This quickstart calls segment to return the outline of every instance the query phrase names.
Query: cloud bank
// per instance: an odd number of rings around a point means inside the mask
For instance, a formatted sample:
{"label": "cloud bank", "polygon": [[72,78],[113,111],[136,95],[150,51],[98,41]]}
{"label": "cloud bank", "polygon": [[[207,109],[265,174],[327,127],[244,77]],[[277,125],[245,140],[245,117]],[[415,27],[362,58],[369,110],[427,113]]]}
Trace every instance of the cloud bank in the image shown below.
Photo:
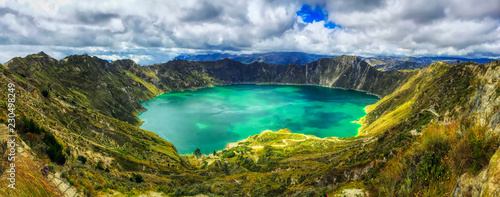
{"label": "cloud bank", "polygon": [[331,55],[346,54],[364,56],[390,55],[397,56],[455,56],[500,58],[500,0],[444,0],[440,1],[426,0],[368,0],[310,1],[260,0],[243,1],[225,0],[210,1],[196,0],[170,1],[112,1],[90,0],[85,1],[67,0],[0,0],[0,62],[4,63],[14,57],[43,51],[56,58],[62,58],[68,55],[85,53],[112,60],[125,58],[134,60],[141,64],[165,62],[182,53],[209,53],[214,52],[247,53],[279,51],[293,51]]}

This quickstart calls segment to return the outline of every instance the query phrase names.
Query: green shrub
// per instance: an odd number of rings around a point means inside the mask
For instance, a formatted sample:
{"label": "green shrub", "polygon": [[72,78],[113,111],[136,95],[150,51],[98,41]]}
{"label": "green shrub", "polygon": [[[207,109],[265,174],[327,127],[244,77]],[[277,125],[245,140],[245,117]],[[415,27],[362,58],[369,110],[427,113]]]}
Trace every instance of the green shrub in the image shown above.
{"label": "green shrub", "polygon": [[131,178],[129,179],[132,181],[137,182],[135,183],[140,183],[144,182],[144,180],[142,176],[143,175],[133,173]]}
{"label": "green shrub", "polygon": [[182,189],[184,188],[178,187],[177,186],[172,194],[172,196],[184,196],[186,192]]}
{"label": "green shrub", "polygon": [[49,95],[49,91],[48,90],[44,90],[41,92],[43,96],[47,98]]}
{"label": "green shrub", "polygon": [[466,125],[464,129],[466,130],[463,135],[458,136],[458,140],[453,144],[453,148],[450,152],[451,161],[452,165],[458,174],[462,173],[467,170],[474,174],[478,172],[487,165],[491,157],[495,152],[498,147],[499,143],[498,137],[492,134],[487,135],[487,128],[482,126],[472,125]]}
{"label": "green shrub", "polygon": [[46,152],[46,153],[49,157],[51,161],[55,162],[60,165],[63,165],[66,161],[66,159],[62,151],[63,150],[63,146],[58,142],[53,134],[49,132],[45,132],[44,143],[49,147]]}
{"label": "green shrub", "polygon": [[422,181],[427,185],[428,185],[430,181],[437,180],[441,180],[445,177],[449,170],[449,167],[443,162],[441,162],[442,158],[444,158],[442,154],[434,152],[429,151],[425,151],[421,157],[421,160],[417,166],[417,170],[416,174],[420,179]]}
{"label": "green shrub", "polygon": [[103,164],[104,165],[102,161],[103,160],[99,160],[97,164],[96,165],[96,169],[103,170],[104,170]]}
{"label": "green shrub", "polygon": [[223,152],[222,157],[227,158],[231,158],[235,156],[235,153],[231,150],[232,151],[227,151]]}
{"label": "green shrub", "polygon": [[87,160],[87,158],[83,156],[79,155],[77,158],[78,161],[82,162],[82,164],[85,164]]}
{"label": "green shrub", "polygon": [[[50,132],[41,127],[35,122],[31,119],[28,119],[22,115],[21,119],[21,123],[19,127],[19,132],[24,138],[30,134],[43,135],[43,139],[42,140],[44,144],[48,147],[45,152],[51,161],[61,165],[65,164],[66,158],[63,152],[63,148],[64,148],[62,144],[58,142],[54,135]],[[38,143],[38,138],[31,140],[27,139],[31,143]]]}

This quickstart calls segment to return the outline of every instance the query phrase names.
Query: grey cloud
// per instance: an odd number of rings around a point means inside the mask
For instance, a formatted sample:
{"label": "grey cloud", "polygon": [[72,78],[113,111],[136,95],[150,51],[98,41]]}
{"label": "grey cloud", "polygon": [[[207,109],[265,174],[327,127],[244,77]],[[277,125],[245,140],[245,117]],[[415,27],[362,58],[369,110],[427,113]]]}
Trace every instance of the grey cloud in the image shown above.
{"label": "grey cloud", "polygon": [[[153,23],[154,20],[147,18],[139,16],[133,15],[128,15],[130,16],[126,16],[122,17],[122,21],[125,27],[126,28],[131,30],[137,33],[143,33],[149,28],[154,26]],[[158,26],[155,26],[155,28],[158,28]]]}
{"label": "grey cloud", "polygon": [[204,1],[201,3],[196,7],[192,9],[186,10],[184,10],[185,14],[182,18],[181,20],[188,22],[201,22],[210,21],[214,19],[215,19],[221,15],[222,9],[221,7],[217,7],[209,2]]}
{"label": "grey cloud", "polygon": [[346,0],[344,1],[326,1],[326,3],[330,9],[331,10],[338,12],[344,12],[363,11],[368,11],[379,8],[384,7],[386,4],[386,0]]}
{"label": "grey cloud", "polygon": [[[13,1],[7,2],[8,7],[0,8],[0,49],[6,49],[6,46],[23,45],[29,49],[19,47],[14,49],[24,53],[30,51],[29,47],[35,48],[39,51],[49,47],[54,54],[66,54],[87,52],[107,56],[124,52],[118,56],[140,56],[141,62],[156,63],[176,54],[180,50],[209,52],[214,51],[222,52],[227,51],[237,52],[246,51],[262,52],[277,51],[296,51],[336,55],[343,53],[361,55],[397,54],[402,55],[431,55],[439,53],[473,55],[477,53],[500,56],[500,0],[481,0],[477,4],[471,1],[457,0],[434,1],[430,0],[401,1],[369,0],[345,0],[333,1],[311,0],[269,0],[235,1],[228,0],[191,2],[158,2],[152,5],[142,1],[129,1],[111,6],[96,0],[89,0],[84,3],[74,2],[62,5],[53,11],[54,16]],[[302,23],[295,14],[303,4],[320,5],[329,12],[330,19],[344,28],[328,29],[323,27],[323,21],[312,24]],[[149,53],[152,59],[144,58]],[[146,50],[135,50],[141,48]]]}
{"label": "grey cloud", "polygon": [[85,24],[104,24],[108,23],[111,19],[120,17],[119,16],[119,15],[115,13],[99,13],[87,12],[79,11],[75,13],[75,17],[76,21]]}
{"label": "grey cloud", "polygon": [[407,6],[405,10],[402,11],[402,18],[405,19],[413,21],[419,24],[423,24],[432,22],[443,18],[447,15],[445,13],[445,9],[442,5],[438,4],[432,5],[434,3],[430,3],[425,1],[411,1],[411,3]]}
{"label": "grey cloud", "polygon": [[0,16],[7,17],[10,18],[0,21],[0,29],[2,29],[1,35],[3,33],[2,39],[0,39],[0,44],[10,44],[33,45],[38,45],[40,42],[31,37],[34,36],[38,33],[42,34],[45,32],[39,29],[35,20],[34,17],[22,14],[12,9],[8,8],[0,8]]}
{"label": "grey cloud", "polygon": [[500,1],[496,0],[476,0],[472,1],[464,0],[450,0],[447,5],[449,6],[447,10],[450,15],[458,18],[467,19],[479,19],[483,18],[488,17],[498,20],[500,20]]}
{"label": "grey cloud", "polygon": [[6,7],[0,7],[0,16],[2,16],[9,13],[11,14],[18,15],[18,12],[10,8]]}

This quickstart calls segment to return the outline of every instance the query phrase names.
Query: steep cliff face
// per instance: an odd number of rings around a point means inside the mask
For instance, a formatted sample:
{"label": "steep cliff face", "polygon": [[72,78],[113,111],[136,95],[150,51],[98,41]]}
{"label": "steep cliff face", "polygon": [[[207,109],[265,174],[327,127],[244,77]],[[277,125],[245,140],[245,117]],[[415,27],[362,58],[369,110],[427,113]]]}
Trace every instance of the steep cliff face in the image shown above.
{"label": "steep cliff face", "polygon": [[475,176],[470,173],[465,173],[459,177],[457,181],[456,186],[453,191],[452,196],[456,197],[475,196],[490,196],[495,197],[500,196],[500,189],[499,185],[500,181],[500,148],[491,158],[488,166]]}
{"label": "steep cliff face", "polygon": [[344,56],[346,55],[327,59],[322,59],[305,65],[306,84],[316,84],[329,87],[335,87],[349,89],[360,90],[379,95],[384,96],[390,93],[410,75],[410,73],[402,72],[381,72],[373,68],[359,58],[354,56]]}
{"label": "steep cliff face", "polygon": [[[359,90],[382,96],[389,94],[403,81],[412,73],[405,72],[384,72],[378,71],[357,57],[346,55],[332,58],[323,58],[308,64],[300,66],[294,65],[274,65],[260,62],[256,62],[249,64],[245,64],[232,60],[227,59],[211,62],[193,62],[181,60],[176,60],[163,64],[151,66],[145,66],[159,74],[159,78],[166,84],[174,84],[174,87],[185,88],[189,86],[203,86],[210,83],[221,84],[250,83],[302,84],[340,88]],[[182,85],[182,81],[192,81],[192,83]],[[178,79],[171,76],[180,76],[183,80]]]}
{"label": "steep cliff face", "polygon": [[[483,65],[478,65],[469,67],[476,77],[476,91],[472,94],[469,107],[464,110],[464,114],[478,118],[476,120],[485,125],[496,133],[500,135],[500,61],[493,61]],[[458,180],[452,196],[500,196],[500,147],[491,158],[488,165],[480,172],[476,175],[469,173],[463,174]]]}
{"label": "steep cliff face", "polygon": [[478,114],[483,122],[489,125],[490,128],[500,133],[500,61],[492,61],[484,65],[470,66],[471,71],[476,77],[477,87],[473,94],[471,98],[470,105],[467,112],[469,115]]}

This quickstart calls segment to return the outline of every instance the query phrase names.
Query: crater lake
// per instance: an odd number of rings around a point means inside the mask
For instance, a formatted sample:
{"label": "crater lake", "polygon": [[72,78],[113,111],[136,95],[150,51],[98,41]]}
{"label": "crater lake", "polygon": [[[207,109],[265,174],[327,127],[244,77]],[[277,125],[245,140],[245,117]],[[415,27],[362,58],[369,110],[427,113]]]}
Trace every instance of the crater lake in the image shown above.
{"label": "crater lake", "polygon": [[140,102],[147,110],[137,115],[143,122],[140,128],[151,131],[175,145],[179,154],[192,154],[198,147],[204,155],[225,148],[228,143],[237,141],[259,133],[265,130],[276,130],[287,128],[295,133],[300,133],[322,137],[347,137],[356,136],[360,125],[353,122],[366,115],[364,108],[368,105],[373,104],[380,98],[360,91],[336,89],[317,86],[291,85],[228,85],[203,88],[191,91],[185,91],[165,93],[147,101]]}

